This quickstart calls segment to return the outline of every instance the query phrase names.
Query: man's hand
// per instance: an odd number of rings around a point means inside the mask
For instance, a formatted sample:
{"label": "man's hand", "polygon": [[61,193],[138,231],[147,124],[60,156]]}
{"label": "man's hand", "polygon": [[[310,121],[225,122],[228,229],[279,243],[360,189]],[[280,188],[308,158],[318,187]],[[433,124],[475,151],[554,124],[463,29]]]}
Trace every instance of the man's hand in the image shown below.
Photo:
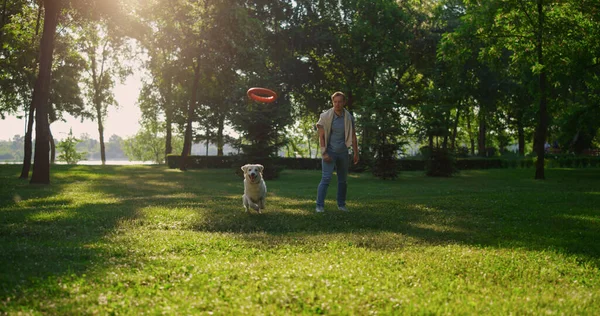
{"label": "man's hand", "polygon": [[357,165],[359,161],[359,157],[358,152],[354,152],[354,156],[353,161],[355,165]]}
{"label": "man's hand", "polygon": [[322,156],[324,161],[329,163],[330,161],[331,163],[332,159],[327,153],[323,153]]}

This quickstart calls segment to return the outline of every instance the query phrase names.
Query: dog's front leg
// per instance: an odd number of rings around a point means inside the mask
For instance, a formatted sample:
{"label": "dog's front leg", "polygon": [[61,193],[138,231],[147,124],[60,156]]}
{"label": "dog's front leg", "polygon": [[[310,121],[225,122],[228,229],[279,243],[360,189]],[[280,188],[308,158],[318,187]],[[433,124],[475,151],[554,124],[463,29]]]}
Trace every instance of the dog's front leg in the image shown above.
{"label": "dog's front leg", "polygon": [[243,198],[243,205],[247,214],[249,211],[249,204],[248,199],[246,195],[243,195],[242,200]]}

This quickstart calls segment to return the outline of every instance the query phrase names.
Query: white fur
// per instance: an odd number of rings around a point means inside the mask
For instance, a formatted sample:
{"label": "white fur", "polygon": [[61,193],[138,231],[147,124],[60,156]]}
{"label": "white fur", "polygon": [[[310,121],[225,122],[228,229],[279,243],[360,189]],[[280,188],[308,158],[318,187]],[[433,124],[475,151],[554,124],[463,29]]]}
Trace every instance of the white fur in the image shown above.
{"label": "white fur", "polygon": [[244,187],[243,204],[247,213],[250,207],[260,213],[265,207],[265,203],[267,188],[262,176],[263,166],[259,164],[247,164],[241,167],[244,174]]}

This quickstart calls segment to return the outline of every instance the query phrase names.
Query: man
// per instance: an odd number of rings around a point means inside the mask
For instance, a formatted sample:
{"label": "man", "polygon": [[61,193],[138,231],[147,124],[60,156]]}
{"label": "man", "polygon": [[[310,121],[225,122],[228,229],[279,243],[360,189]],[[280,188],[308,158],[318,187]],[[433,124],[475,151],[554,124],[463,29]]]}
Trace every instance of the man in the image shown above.
{"label": "man", "polygon": [[344,211],[349,211],[346,207],[347,179],[349,164],[349,158],[348,147],[353,147],[353,160],[354,164],[358,164],[359,158],[357,140],[355,130],[355,121],[353,116],[344,108],[346,103],[346,96],[341,92],[336,92],[331,96],[333,107],[321,114],[319,120],[316,125],[318,130],[320,147],[322,156],[322,178],[319,184],[318,188],[316,204],[316,212],[324,212],[324,202],[329,184],[332,178],[334,167],[336,171],[338,183],[337,200],[338,209]]}

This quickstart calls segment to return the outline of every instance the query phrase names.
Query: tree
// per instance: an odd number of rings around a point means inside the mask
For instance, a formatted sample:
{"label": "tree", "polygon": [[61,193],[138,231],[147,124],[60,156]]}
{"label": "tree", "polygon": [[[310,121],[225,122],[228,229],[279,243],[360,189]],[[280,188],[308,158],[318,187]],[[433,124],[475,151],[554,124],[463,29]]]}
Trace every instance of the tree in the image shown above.
{"label": "tree", "polygon": [[48,102],[50,94],[50,89],[51,71],[53,55],[54,37],[61,8],[61,4],[59,0],[46,0],[44,3],[45,8],[44,19],[44,28],[40,46],[39,71],[33,91],[32,102],[32,106],[35,110],[36,134],[34,165],[33,171],[30,183],[35,184],[50,184],[50,161],[49,156],[50,144],[48,114],[49,113]]}
{"label": "tree", "polygon": [[130,74],[130,70],[125,63],[121,61],[123,57],[128,55],[128,47],[125,39],[121,37],[111,33],[111,29],[104,23],[88,23],[80,29],[80,35],[79,42],[80,48],[86,60],[86,70],[87,74],[84,78],[83,82],[85,87],[87,103],[94,109],[94,117],[98,124],[99,139],[102,165],[106,163],[106,153],[104,137],[104,121],[106,117],[108,106],[112,105],[117,106],[112,90],[115,85],[115,80],[124,81],[125,77]]}
{"label": "tree", "polygon": [[[149,120],[147,119],[142,122],[142,129],[132,137],[123,140],[123,149],[126,155],[130,160],[151,161],[158,164],[161,164],[165,162],[164,150],[165,144],[165,135],[163,131],[164,129],[164,124],[156,120]],[[183,140],[179,137],[174,137],[173,145],[175,150],[180,150],[182,147]]]}
{"label": "tree", "polygon": [[156,117],[155,113],[161,112],[165,117],[166,136],[165,141],[165,157],[173,152],[172,142],[173,128],[179,109],[183,108],[183,89],[181,77],[188,75],[178,53],[178,45],[181,41],[174,10],[170,1],[141,1],[140,14],[143,23],[147,25],[147,30],[140,41],[141,45],[147,50],[148,60],[145,66],[149,73],[152,80],[145,82],[139,100],[151,98],[152,102],[139,102],[140,108],[144,116]]}
{"label": "tree", "polygon": [[[527,72],[522,72],[524,77],[532,74],[538,78],[530,86],[538,105],[535,132],[534,145],[537,158],[535,179],[545,179],[544,162],[545,152],[544,145],[547,141],[547,134],[550,123],[550,113],[555,114],[559,109],[569,105],[575,96],[583,96],[580,83],[583,78],[594,78],[590,75],[591,65],[597,64],[598,30],[593,21],[599,18],[593,13],[598,10],[598,3],[593,1],[567,1],[556,3],[549,1],[538,0],[534,3],[525,3],[513,2],[503,3],[502,14],[497,12],[495,33],[502,33],[505,37],[498,42],[511,51],[514,64],[525,63],[529,65]],[[522,39],[515,42],[515,38]]]}
{"label": "tree", "polygon": [[81,141],[74,137],[71,128],[67,138],[62,141],[58,144],[59,153],[58,160],[64,161],[68,164],[77,164],[79,161],[84,160],[87,153],[83,152],[77,152],[76,145]]}
{"label": "tree", "polygon": [[[405,130],[405,122],[400,119],[401,113],[407,106],[410,86],[413,76],[419,74],[411,64],[409,49],[413,35],[411,25],[416,22],[417,18],[411,3],[384,0],[372,1],[350,0],[346,1],[296,1],[292,21],[294,27],[287,31],[290,43],[286,46],[294,48],[290,58],[280,66],[292,75],[288,80],[295,103],[305,107],[304,115],[310,115],[314,120],[323,109],[330,107],[329,95],[336,90],[344,91],[348,98],[346,108],[356,115],[361,144],[361,163],[375,156],[383,158],[384,152],[394,158],[400,145],[399,138]],[[397,150],[388,150],[391,145]]]}
{"label": "tree", "polygon": [[116,14],[115,5],[117,0],[105,1],[83,0],[79,1],[59,0],[43,0],[44,8],[44,24],[40,46],[39,69],[32,96],[32,107],[35,109],[36,137],[34,163],[34,167],[30,183],[37,184],[50,184],[50,166],[49,151],[50,143],[48,115],[50,111],[48,102],[50,94],[50,87],[54,42],[55,35],[61,11],[71,5],[82,17],[89,13],[94,15],[111,14]]}

